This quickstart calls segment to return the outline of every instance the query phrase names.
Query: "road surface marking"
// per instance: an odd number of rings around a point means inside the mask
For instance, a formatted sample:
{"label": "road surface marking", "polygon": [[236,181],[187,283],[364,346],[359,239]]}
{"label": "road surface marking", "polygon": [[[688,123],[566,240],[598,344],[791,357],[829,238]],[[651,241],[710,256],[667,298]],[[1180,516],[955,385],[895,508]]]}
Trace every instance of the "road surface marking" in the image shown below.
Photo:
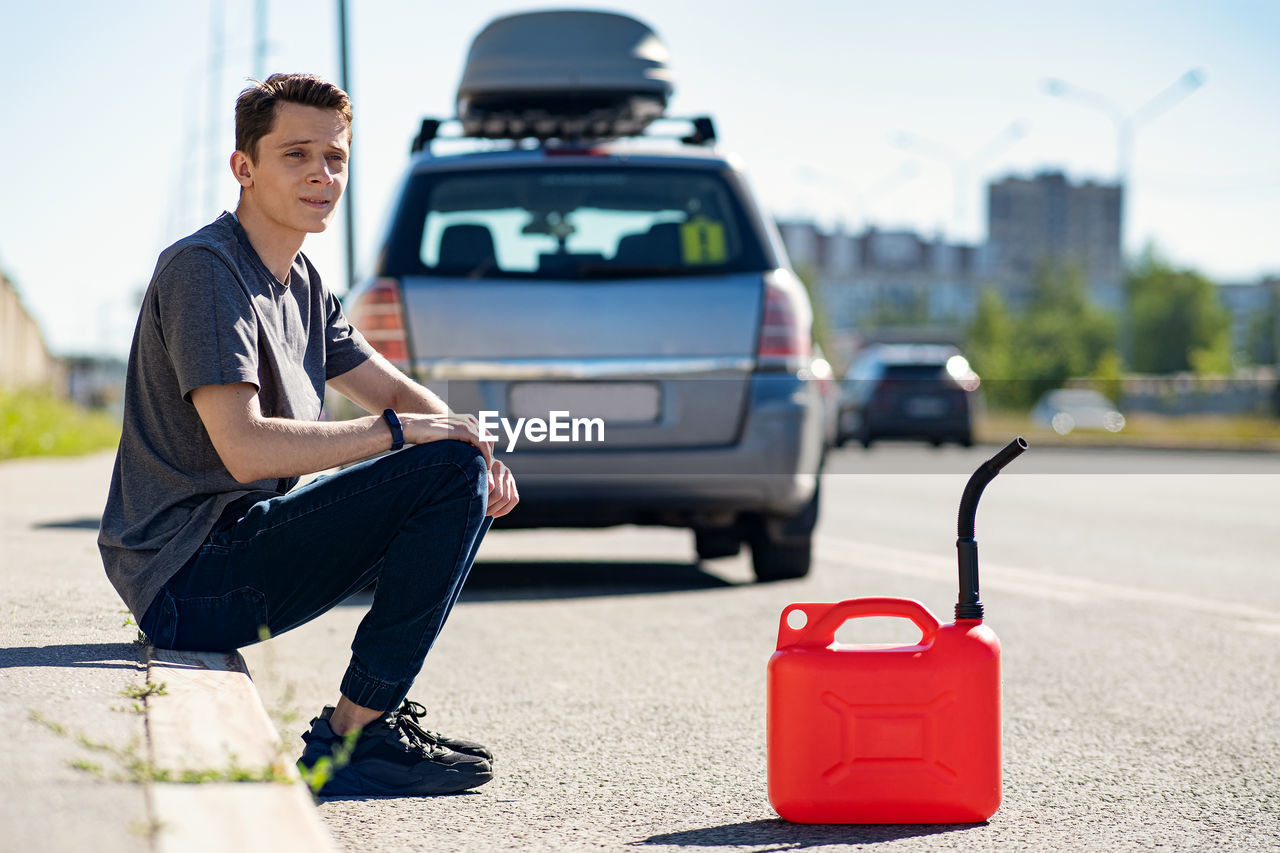
{"label": "road surface marking", "polygon": [[[1227,618],[1248,629],[1268,634],[1280,634],[1280,612],[1245,604],[1204,598],[1182,593],[1123,585],[991,563],[984,560],[981,564],[981,587],[1072,603],[1111,601],[1128,601],[1148,605],[1177,608]],[[829,547],[823,549],[821,561],[935,580],[955,580],[956,562],[954,557],[850,540],[837,537],[824,536],[820,540]]]}

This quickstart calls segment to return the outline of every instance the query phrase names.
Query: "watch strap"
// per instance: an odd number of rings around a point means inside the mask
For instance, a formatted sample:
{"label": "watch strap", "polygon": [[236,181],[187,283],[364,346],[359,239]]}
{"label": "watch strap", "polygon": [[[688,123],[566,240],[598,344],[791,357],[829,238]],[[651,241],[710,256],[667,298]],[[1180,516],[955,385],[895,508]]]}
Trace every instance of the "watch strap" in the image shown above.
{"label": "watch strap", "polygon": [[382,413],[382,417],[389,427],[392,437],[392,451],[399,451],[405,444],[402,425],[398,415],[394,409],[388,408]]}

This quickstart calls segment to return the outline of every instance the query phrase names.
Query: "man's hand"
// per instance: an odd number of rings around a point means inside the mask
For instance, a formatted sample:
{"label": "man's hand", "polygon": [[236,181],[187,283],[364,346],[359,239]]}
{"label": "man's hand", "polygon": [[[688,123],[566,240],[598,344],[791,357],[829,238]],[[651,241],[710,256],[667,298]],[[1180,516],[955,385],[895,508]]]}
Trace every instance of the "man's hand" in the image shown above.
{"label": "man's hand", "polygon": [[510,470],[500,460],[494,460],[489,469],[489,495],[488,506],[486,514],[494,518],[500,517],[509,513],[519,501],[519,497],[514,478]]}
{"label": "man's hand", "polygon": [[405,442],[409,444],[422,444],[444,440],[457,440],[471,445],[480,450],[485,459],[486,467],[491,471],[494,464],[493,447],[496,437],[482,435],[478,421],[474,416],[467,414],[421,414],[401,413],[400,415]]}
{"label": "man's hand", "polygon": [[367,411],[375,413],[387,408],[394,408],[400,417],[406,443],[415,444],[449,439],[462,441],[477,447],[484,456],[488,470],[489,496],[487,515],[497,518],[510,512],[520,500],[513,476],[505,464],[494,459],[493,447],[498,437],[483,434],[474,415],[452,413],[444,402],[431,391],[409,379],[380,356],[375,355],[355,368],[329,381],[329,385]]}

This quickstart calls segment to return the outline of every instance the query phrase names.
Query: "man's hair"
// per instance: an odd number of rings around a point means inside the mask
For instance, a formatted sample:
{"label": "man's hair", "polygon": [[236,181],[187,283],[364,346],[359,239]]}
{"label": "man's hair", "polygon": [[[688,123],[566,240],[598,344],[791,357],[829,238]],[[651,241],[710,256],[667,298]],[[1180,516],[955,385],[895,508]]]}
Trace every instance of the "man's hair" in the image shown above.
{"label": "man's hair", "polygon": [[244,152],[252,160],[257,161],[259,141],[272,131],[277,103],[291,103],[337,111],[346,123],[350,142],[353,116],[350,98],[341,88],[317,76],[303,73],[278,73],[270,76],[264,81],[253,81],[252,85],[242,91],[237,98],[235,114],[235,138],[236,150]]}

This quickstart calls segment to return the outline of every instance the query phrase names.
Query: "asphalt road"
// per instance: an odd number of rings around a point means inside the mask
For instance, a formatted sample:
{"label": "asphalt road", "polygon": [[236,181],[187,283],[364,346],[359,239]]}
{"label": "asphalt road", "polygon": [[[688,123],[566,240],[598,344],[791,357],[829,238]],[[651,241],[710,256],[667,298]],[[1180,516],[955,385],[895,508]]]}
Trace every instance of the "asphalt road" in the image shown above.
{"label": "asphalt road", "polygon": [[[1279,522],[1280,460],[1267,455],[1031,450],[988,487],[977,518],[987,619],[1004,646],[1004,803],[988,824],[969,826],[802,826],[778,821],[765,798],[765,667],[775,645],[779,611],[788,603],[882,595],[917,598],[947,622],[955,599],[955,511],[967,474],[995,449],[941,450],[905,445],[839,451],[828,466],[814,572],[804,581],[755,586],[745,556],[697,565],[688,533],[656,529],[492,532],[462,599],[411,695],[430,707],[429,727],[484,741],[497,752],[496,779],[476,793],[432,799],[326,801],[320,813],[350,850],[645,849],[784,850],[869,845],[886,850],[1280,850],[1280,663]],[[292,739],[336,692],[353,632],[369,601],[359,597],[305,627],[244,651],[260,690]],[[910,640],[904,620],[857,620],[840,632],[848,643]]]}

